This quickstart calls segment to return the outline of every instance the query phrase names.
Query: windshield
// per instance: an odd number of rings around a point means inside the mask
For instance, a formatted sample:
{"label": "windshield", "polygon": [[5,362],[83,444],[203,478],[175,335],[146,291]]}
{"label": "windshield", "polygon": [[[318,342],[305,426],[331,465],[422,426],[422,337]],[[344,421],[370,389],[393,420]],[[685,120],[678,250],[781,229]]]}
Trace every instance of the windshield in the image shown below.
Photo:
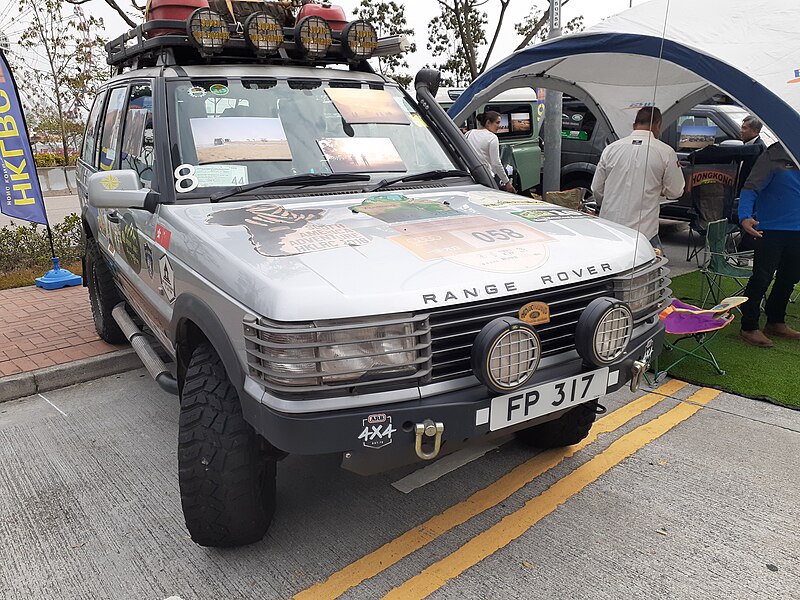
{"label": "windshield", "polygon": [[303,174],[355,173],[368,175],[373,181],[441,169],[446,170],[460,168],[448,155],[416,110],[395,86],[347,81],[325,81],[320,79],[229,78],[179,81],[170,86],[170,112],[175,190],[183,197],[204,196],[228,188]]}

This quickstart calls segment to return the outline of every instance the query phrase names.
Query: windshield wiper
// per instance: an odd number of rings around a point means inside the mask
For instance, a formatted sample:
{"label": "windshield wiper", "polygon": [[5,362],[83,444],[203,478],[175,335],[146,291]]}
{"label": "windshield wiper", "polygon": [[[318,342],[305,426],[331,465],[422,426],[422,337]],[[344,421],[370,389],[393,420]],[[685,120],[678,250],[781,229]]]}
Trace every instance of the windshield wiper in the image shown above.
{"label": "windshield wiper", "polygon": [[214,193],[210,198],[211,202],[218,202],[230,197],[250,192],[261,188],[285,186],[307,187],[338,183],[345,183],[365,181],[370,181],[370,176],[366,174],[348,173],[308,173],[290,176],[235,187],[230,190]]}
{"label": "windshield wiper", "polygon": [[458,169],[439,169],[383,180],[374,187],[364,191],[375,192],[395,184],[403,182],[435,180],[452,177],[461,177],[470,176],[469,172]]}

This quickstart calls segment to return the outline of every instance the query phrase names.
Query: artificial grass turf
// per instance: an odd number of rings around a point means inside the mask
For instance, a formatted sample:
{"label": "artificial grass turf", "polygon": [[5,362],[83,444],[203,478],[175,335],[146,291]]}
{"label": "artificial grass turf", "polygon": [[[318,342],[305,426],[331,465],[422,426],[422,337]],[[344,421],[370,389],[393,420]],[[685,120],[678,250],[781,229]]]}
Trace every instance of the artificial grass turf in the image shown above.
{"label": "artificial grass turf", "polygon": [[[775,348],[756,348],[745,343],[739,336],[741,314],[734,310],[735,321],[719,332],[709,346],[726,375],[718,375],[711,365],[690,357],[669,371],[672,376],[694,384],[720,389],[744,396],[761,399],[766,399],[791,408],[800,409],[800,342],[778,338],[774,338]],[[701,290],[702,272],[693,272],[674,278],[671,286],[675,297],[685,302],[699,306],[702,299]],[[800,331],[800,301],[788,305],[786,324]],[[668,365],[680,356],[676,353],[663,352],[659,359],[660,367]],[[722,288],[726,295],[735,295],[737,288],[733,281],[726,281]],[[762,328],[766,319],[762,314]],[[708,288],[703,282],[703,291]],[[675,335],[667,338],[675,340]]]}

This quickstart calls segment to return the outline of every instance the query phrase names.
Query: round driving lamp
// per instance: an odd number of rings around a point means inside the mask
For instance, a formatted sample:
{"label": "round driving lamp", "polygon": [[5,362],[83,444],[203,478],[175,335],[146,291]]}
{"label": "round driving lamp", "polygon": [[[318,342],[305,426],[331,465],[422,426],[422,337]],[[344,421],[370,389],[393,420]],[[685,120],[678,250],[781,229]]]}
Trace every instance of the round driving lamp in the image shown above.
{"label": "round driving lamp", "polygon": [[277,53],[279,47],[284,41],[284,34],[282,26],[276,18],[263,12],[258,12],[250,15],[246,20],[244,24],[244,37],[249,46],[260,55],[271,55]]}
{"label": "round driving lamp", "polygon": [[230,34],[227,23],[218,13],[207,8],[199,8],[190,15],[187,22],[188,26],[189,37],[203,54],[212,54],[221,53],[225,44],[230,40]]}
{"label": "round driving lamp", "polygon": [[332,43],[332,34],[331,27],[325,19],[317,16],[309,16],[300,20],[295,29],[295,41],[299,49],[303,55],[310,59],[315,59],[324,57],[327,53]]}
{"label": "round driving lamp", "polygon": [[598,366],[605,366],[611,364],[621,357],[631,339],[634,325],[632,312],[627,304],[618,300],[607,297],[601,297],[592,301],[579,317],[576,329],[575,342],[577,352],[586,363]]}
{"label": "round driving lamp", "polygon": [[541,356],[541,344],[538,334],[532,327],[516,318],[508,317],[501,317],[491,321],[480,331],[473,344],[471,355],[471,364],[473,372],[478,379],[492,391],[502,394],[512,391],[526,384],[537,370]]}
{"label": "round driving lamp", "polygon": [[378,44],[378,39],[376,30],[369,22],[362,20],[356,20],[349,23],[344,27],[341,37],[343,51],[346,57],[351,60],[365,60],[370,58],[376,49]]}

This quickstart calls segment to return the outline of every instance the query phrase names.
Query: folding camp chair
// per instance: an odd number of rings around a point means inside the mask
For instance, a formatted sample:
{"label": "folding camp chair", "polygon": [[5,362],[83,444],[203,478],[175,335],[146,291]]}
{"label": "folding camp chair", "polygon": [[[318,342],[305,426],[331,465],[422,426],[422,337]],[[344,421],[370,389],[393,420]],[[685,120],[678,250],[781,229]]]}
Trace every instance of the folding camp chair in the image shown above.
{"label": "folding camp chair", "polygon": [[716,305],[723,294],[723,283],[725,279],[733,279],[739,287],[733,295],[738,297],[746,287],[748,278],[752,275],[752,266],[741,266],[741,262],[752,262],[753,252],[727,252],[727,241],[730,225],[726,218],[708,223],[707,229],[704,264],[701,268],[704,278],[704,282],[708,284],[708,290],[703,297],[703,291],[701,286],[702,306],[706,306],[711,298]]}
{"label": "folding camp chair", "polygon": [[747,301],[747,297],[730,297],[710,309],[702,309],[674,299],[671,304],[660,313],[659,317],[665,326],[667,334],[679,337],[673,340],[665,337],[664,346],[666,350],[678,353],[679,357],[663,369],[659,369],[659,357],[654,361],[655,383],[664,378],[669,371],[688,358],[694,358],[711,365],[719,375],[726,375],[708,346],[719,332],[734,320],[734,315],[729,311]]}

